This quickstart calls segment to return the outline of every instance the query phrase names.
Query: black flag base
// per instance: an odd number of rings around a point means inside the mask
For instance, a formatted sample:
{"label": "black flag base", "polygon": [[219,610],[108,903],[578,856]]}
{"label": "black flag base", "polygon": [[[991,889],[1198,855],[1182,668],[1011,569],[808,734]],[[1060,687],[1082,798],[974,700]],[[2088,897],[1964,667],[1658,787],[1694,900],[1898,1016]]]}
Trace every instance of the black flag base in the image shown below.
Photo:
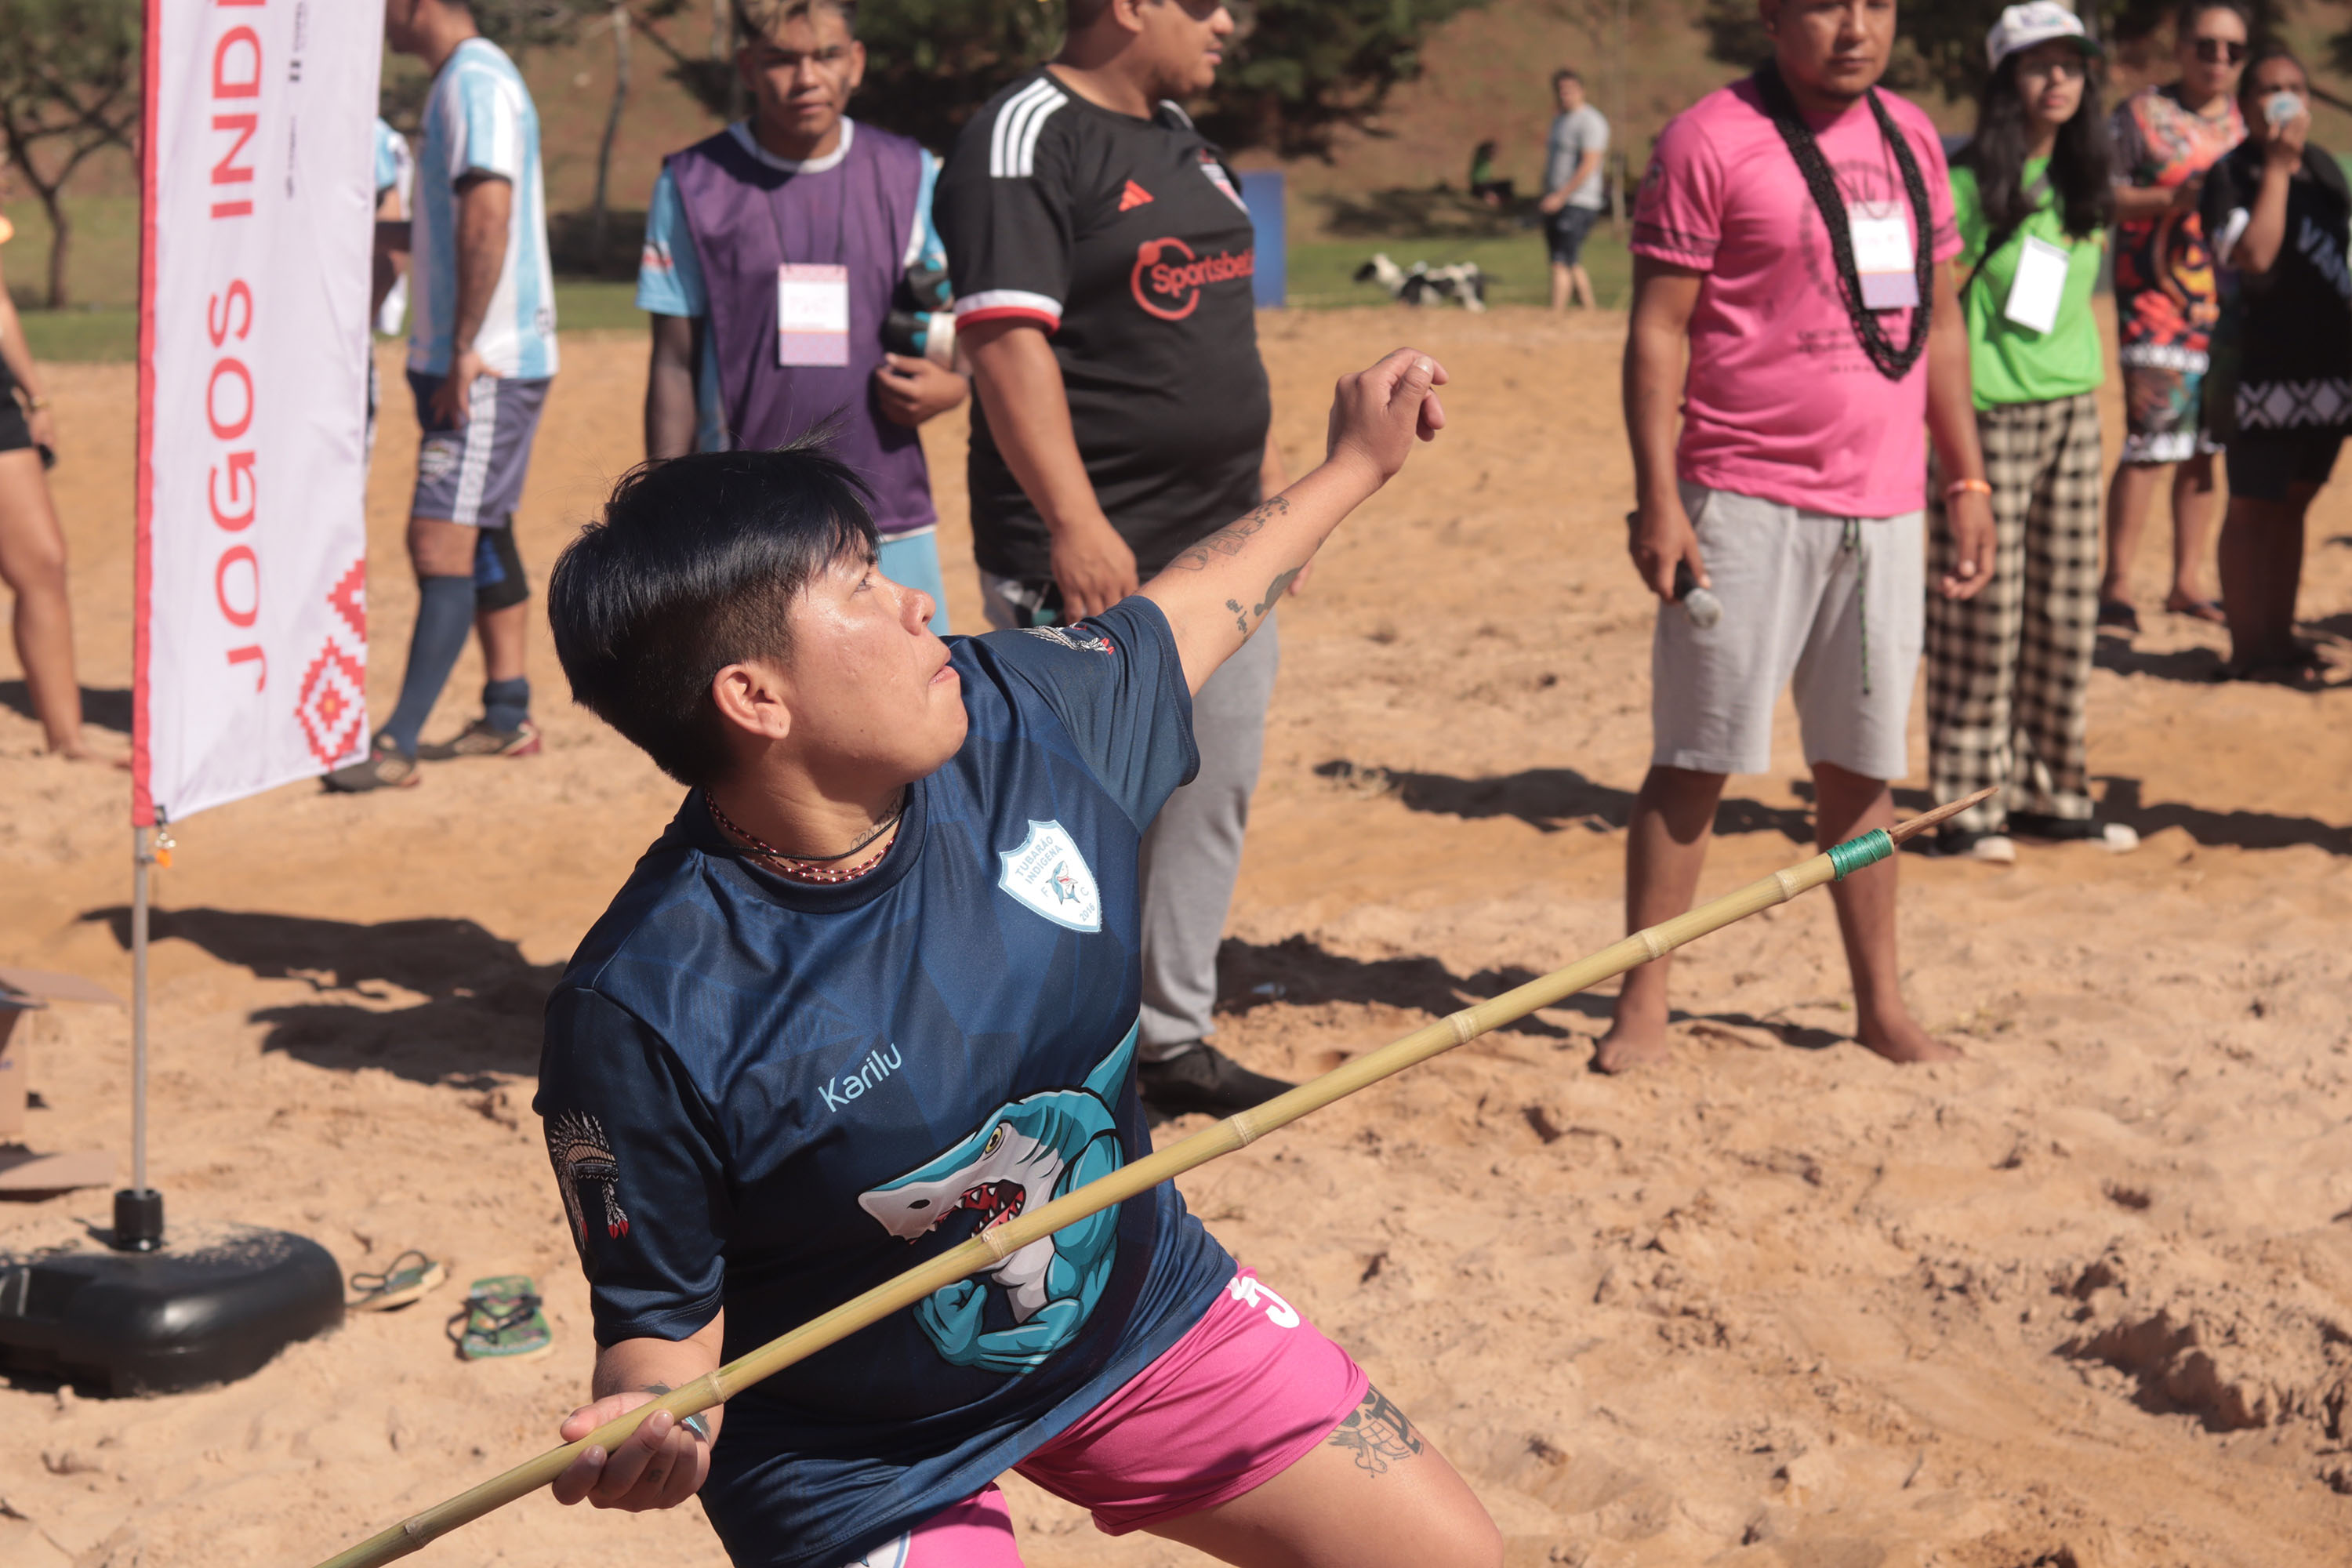
{"label": "black flag base", "polygon": [[105,1247],[48,1248],[19,1257],[0,1252],[0,1372],[72,1384],[89,1394],[121,1396],[172,1393],[241,1379],[260,1369],[288,1344],[334,1328],[343,1318],[342,1279],[333,1258],[314,1241],[289,1232],[237,1226],[205,1226],[177,1238],[163,1234],[162,1194],[150,1190],[116,1194],[116,1229],[92,1237]]}

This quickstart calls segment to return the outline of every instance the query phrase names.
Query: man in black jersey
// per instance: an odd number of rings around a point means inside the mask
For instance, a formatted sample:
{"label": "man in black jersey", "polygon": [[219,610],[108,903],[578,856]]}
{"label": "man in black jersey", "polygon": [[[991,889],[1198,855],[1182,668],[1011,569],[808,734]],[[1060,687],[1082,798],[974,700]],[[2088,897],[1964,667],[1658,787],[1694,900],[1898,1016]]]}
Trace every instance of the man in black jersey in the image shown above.
{"label": "man in black jersey", "polygon": [[[1209,88],[1234,21],[1222,5],[1202,0],[1069,0],[1068,41],[1055,61],[1013,82],[966,126],[940,178],[935,210],[958,294],[954,307],[977,386],[969,471],[975,549],[989,619],[997,626],[1074,621],[1107,609],[1193,544],[1284,485],[1279,456],[1269,441],[1270,399],[1254,330],[1254,230],[1229,169],[1175,102]],[[1204,1043],[1215,994],[1215,957],[1234,883],[1279,652],[1270,624],[1195,697],[1200,776],[1169,801],[1142,848],[1144,984],[1139,1077],[1146,1100],[1167,1113],[1242,1110],[1288,1086],[1241,1068]],[[1235,606],[1255,616],[1298,584],[1286,580],[1264,605]]]}

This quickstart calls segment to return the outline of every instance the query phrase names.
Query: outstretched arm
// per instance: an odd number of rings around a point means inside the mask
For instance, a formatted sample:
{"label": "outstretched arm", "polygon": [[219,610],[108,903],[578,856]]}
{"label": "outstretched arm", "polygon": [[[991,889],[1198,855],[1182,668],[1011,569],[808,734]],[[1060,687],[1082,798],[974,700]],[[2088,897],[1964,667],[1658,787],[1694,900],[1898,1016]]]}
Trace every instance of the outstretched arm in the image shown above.
{"label": "outstretched arm", "polygon": [[1440,364],[1412,350],[1398,350],[1366,371],[1344,377],[1337,384],[1325,461],[1300,480],[1185,552],[1140,590],[1161,608],[1172,629],[1188,685],[1194,692],[1255,631],[1339,523],[1401,468],[1415,437],[1431,440],[1445,421],[1433,388],[1448,379]]}

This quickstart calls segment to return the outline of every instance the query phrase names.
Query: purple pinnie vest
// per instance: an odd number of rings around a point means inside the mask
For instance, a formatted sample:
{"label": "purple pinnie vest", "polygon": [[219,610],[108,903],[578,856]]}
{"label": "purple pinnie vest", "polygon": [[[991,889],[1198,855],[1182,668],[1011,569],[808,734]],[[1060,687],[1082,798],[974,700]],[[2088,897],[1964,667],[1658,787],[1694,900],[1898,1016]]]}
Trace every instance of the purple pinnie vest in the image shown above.
{"label": "purple pinnie vest", "polygon": [[[737,449],[778,447],[830,421],[836,455],[864,476],[874,493],[874,521],[885,535],[936,523],[927,469],[918,433],[884,417],[871,379],[884,363],[883,327],[908,254],[919,196],[922,152],[913,141],[858,122],[842,162],[819,173],[790,173],[772,167],[749,153],[730,130],[667,158],[709,294],[709,340],[716,357],[725,429]],[[783,367],[777,363],[777,268],[784,262],[846,265],[850,297],[849,364],[843,367]]]}

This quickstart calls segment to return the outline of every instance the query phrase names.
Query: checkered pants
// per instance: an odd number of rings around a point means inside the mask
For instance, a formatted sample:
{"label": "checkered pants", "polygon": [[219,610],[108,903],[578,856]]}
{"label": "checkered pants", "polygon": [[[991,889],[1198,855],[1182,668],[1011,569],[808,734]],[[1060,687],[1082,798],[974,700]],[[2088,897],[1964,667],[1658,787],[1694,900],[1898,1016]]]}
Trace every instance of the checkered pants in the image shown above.
{"label": "checkered pants", "polygon": [[[2095,397],[2087,394],[2055,400],[1995,406],[1977,413],[1997,530],[1992,579],[1976,597],[1955,603],[1930,590],[1926,618],[1930,786],[1942,802],[1995,784],[2001,791],[1957,819],[1956,826],[1979,832],[2002,831],[2011,809],[2086,819],[2092,813],[2086,765],[2086,697],[2095,640],[2096,595],[2100,574],[2101,437]],[[1930,583],[1956,563],[1937,476],[1930,486]]]}

